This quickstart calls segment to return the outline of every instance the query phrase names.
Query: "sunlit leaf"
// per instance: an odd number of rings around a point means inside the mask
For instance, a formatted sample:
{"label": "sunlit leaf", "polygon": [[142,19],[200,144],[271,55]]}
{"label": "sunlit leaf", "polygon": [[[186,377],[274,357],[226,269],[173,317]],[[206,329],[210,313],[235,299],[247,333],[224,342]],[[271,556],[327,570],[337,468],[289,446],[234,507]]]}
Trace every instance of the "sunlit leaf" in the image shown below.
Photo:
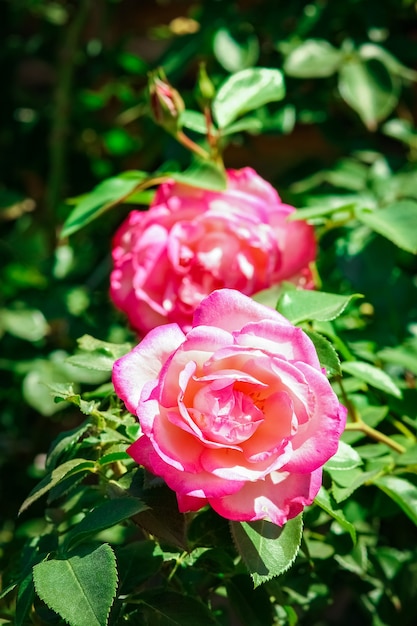
{"label": "sunlit leaf", "polygon": [[412,345],[404,344],[404,345],[393,348],[388,347],[381,350],[377,353],[378,358],[385,362],[397,365],[412,373],[417,376],[417,345]]}
{"label": "sunlit leaf", "polygon": [[46,469],[51,470],[55,468],[60,457],[63,453],[69,452],[74,445],[84,434],[90,427],[89,422],[84,422],[73,429],[61,433],[52,443],[47,455],[46,464]]}
{"label": "sunlit leaf", "polygon": [[73,548],[73,547],[87,538],[103,530],[111,527],[126,520],[132,516],[141,512],[149,508],[137,498],[127,497],[123,497],[105,501],[88,513],[67,535],[65,541],[65,549]]}
{"label": "sunlit leaf", "polygon": [[346,443],[342,441],[339,441],[337,453],[327,461],[323,469],[330,470],[345,470],[352,469],[361,465],[362,465],[362,460],[356,450]]}
{"label": "sunlit leaf", "polygon": [[291,289],[285,292],[280,298],[278,303],[277,310],[294,324],[307,320],[329,321],[334,319],[341,314],[352,300],[361,296],[357,294],[346,296],[316,291]]}
{"label": "sunlit leaf", "polygon": [[227,78],[218,91],[213,102],[213,114],[218,126],[223,129],[240,116],[269,102],[278,101],[284,97],[285,91],[283,76],[279,70],[266,68],[248,68],[234,74]]}
{"label": "sunlit leaf", "polygon": [[32,342],[36,342],[45,337],[49,330],[49,326],[42,312],[36,309],[26,309],[0,309],[0,330],[6,331],[18,338]]}
{"label": "sunlit leaf", "polygon": [[379,45],[372,43],[366,43],[359,47],[358,52],[362,59],[370,59],[374,58],[380,60],[391,73],[396,74],[407,80],[417,80],[417,72],[405,66],[392,54],[386,49]]}
{"label": "sunlit leaf", "polygon": [[27,617],[34,599],[35,593],[32,573],[28,574],[19,585],[16,603],[16,618],[13,626],[22,626],[27,623]]}
{"label": "sunlit leaf", "polygon": [[252,33],[248,34],[243,40],[235,38],[231,32],[226,28],[221,28],[214,34],[213,45],[213,51],[215,56],[221,65],[229,72],[236,72],[255,65],[258,60],[260,48],[257,36]]}
{"label": "sunlit leaf", "polygon": [[106,626],[111,606],[116,593],[117,583],[116,559],[113,552],[109,545],[104,544],[95,549],[82,549],[74,552],[66,559],[55,559],[42,562],[36,565],[33,570],[33,576],[36,592],[46,604],[72,626]]}
{"label": "sunlit leaf", "polygon": [[207,132],[207,124],[205,116],[201,113],[196,111],[190,110],[184,110],[180,116],[180,120],[179,124],[183,127],[188,129],[194,132],[205,135]]}
{"label": "sunlit leaf", "polygon": [[347,373],[389,394],[399,398],[402,396],[402,392],[393,381],[391,377],[384,371],[368,363],[357,361],[349,361],[341,363],[342,370]]}
{"label": "sunlit leaf", "polygon": [[350,534],[353,543],[357,542],[356,541],[356,531],[354,525],[347,520],[342,510],[337,508],[332,500],[331,496],[322,486],[320,490],[315,499],[314,502],[330,515],[331,517],[335,519],[342,528]]}
{"label": "sunlit leaf", "polygon": [[332,344],[324,337],[318,333],[309,330],[305,330],[306,334],[310,337],[314,344],[321,366],[324,367],[328,376],[339,376],[341,373],[340,360],[336,351]]}
{"label": "sunlit leaf", "polygon": [[356,490],[380,474],[380,469],[376,469],[365,472],[358,468],[347,470],[327,470],[332,479],[332,495],[337,503],[341,503],[351,496]]}
{"label": "sunlit leaf", "polygon": [[61,237],[67,237],[86,225],[101,214],[116,204],[123,201],[127,197],[144,181],[150,176],[146,173],[137,171],[134,176],[119,176],[107,179],[98,185],[92,192],[85,196],[69,215],[63,226],[61,233]]}
{"label": "sunlit leaf", "polygon": [[396,502],[396,503],[412,521],[417,526],[417,487],[412,483],[404,478],[390,475],[386,475],[378,478],[373,482],[377,486]]}
{"label": "sunlit leaf", "polygon": [[21,506],[19,512],[21,513],[26,509],[34,502],[65,478],[76,473],[92,471],[95,467],[95,461],[78,458],[76,459],[72,459],[59,466],[50,473],[46,475],[43,479],[30,493]]}
{"label": "sunlit leaf", "polygon": [[334,74],[337,70],[343,56],[343,53],[335,48],[327,41],[320,39],[308,39],[292,50],[286,58],[283,66],[285,73],[291,76],[299,78],[315,78],[326,77]]}
{"label": "sunlit leaf", "polygon": [[357,218],[374,230],[391,241],[399,247],[412,253],[417,255],[417,202],[410,200],[401,200],[379,210],[372,211],[367,209],[361,209],[356,212]]}
{"label": "sunlit leaf", "polygon": [[285,572],[293,563],[298,553],[302,535],[302,516],[300,515],[288,521],[282,528],[266,520],[251,522],[230,522],[232,533],[236,547],[250,573],[256,587],[266,581]]}
{"label": "sunlit leaf", "polygon": [[378,60],[374,58],[364,60],[357,58],[348,60],[341,66],[339,76],[339,90],[342,97],[351,108],[356,111],[366,126],[371,130],[375,130],[379,122],[384,119],[390,114],[397,104],[400,85],[399,80],[389,72],[385,66]]}
{"label": "sunlit leaf", "polygon": [[211,161],[195,160],[189,168],[182,172],[177,172],[169,173],[169,177],[181,183],[194,187],[216,191],[221,191],[226,189],[226,178],[224,170]]}

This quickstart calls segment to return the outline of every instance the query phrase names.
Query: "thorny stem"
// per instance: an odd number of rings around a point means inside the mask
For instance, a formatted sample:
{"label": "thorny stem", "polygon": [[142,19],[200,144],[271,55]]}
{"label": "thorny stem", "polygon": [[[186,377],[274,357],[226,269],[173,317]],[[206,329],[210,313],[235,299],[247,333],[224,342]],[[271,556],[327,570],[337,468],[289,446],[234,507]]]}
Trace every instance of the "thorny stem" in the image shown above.
{"label": "thorny stem", "polygon": [[340,386],[344,403],[352,420],[352,421],[346,424],[345,431],[358,431],[362,432],[369,437],[388,446],[395,451],[401,454],[405,452],[406,448],[383,433],[373,428],[364,422],[356,408],[349,398],[342,382],[341,378],[339,377],[338,382]]}

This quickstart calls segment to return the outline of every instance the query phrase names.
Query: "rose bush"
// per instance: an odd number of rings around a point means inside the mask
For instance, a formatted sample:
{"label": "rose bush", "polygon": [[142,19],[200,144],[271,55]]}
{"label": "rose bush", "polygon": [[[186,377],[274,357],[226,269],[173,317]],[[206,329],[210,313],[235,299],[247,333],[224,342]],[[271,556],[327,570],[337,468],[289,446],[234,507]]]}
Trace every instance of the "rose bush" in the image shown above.
{"label": "rose bush", "polygon": [[222,192],[207,191],[171,181],[160,185],[148,212],[132,211],[116,233],[113,242],[113,269],[111,275],[110,295],[115,305],[127,314],[131,326],[143,334],[161,324],[175,322],[187,331],[191,326],[192,314],[200,301],[214,290],[225,287],[236,289],[248,295],[285,280],[291,280],[301,287],[310,288],[314,287],[309,263],[315,259],[316,247],[313,228],[302,221],[286,221],[295,208],[282,203],[275,189],[250,168],[227,171],[227,189]]}
{"label": "rose bush", "polygon": [[113,381],[116,392],[130,411],[138,416],[142,431],[141,437],[127,450],[136,462],[162,478],[176,492],[179,508],[183,512],[197,510],[208,503],[221,515],[231,520],[248,521],[267,519],[279,525],[300,513],[304,506],[312,502],[321,485],[323,464],[335,453],[345,424],[346,410],[339,402],[320,366],[314,345],[305,333],[279,314],[234,290],[223,289],[214,292],[202,301],[195,311],[191,329],[186,335],[177,324],[164,325],[149,332],[140,344],[113,364]]}

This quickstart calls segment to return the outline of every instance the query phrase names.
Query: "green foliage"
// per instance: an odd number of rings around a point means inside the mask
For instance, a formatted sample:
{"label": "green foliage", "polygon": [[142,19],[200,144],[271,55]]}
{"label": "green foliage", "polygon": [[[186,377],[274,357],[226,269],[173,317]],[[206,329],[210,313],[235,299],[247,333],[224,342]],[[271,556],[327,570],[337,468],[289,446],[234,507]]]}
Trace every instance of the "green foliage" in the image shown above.
{"label": "green foliage", "polygon": [[256,109],[269,102],[282,100],[285,94],[285,89],[282,75],[280,71],[266,68],[249,68],[232,75],[220,86],[213,101],[213,115],[220,129],[225,128],[243,114]]}
{"label": "green foliage", "polygon": [[73,552],[64,559],[55,559],[47,560],[37,564],[33,570],[33,578],[36,591],[40,598],[55,612],[67,622],[76,626],[104,626],[107,622],[110,608],[116,592],[117,583],[116,562],[112,549],[108,545],[104,544],[94,549],[85,549]]}
{"label": "green foliage", "polygon": [[[252,626],[389,625],[414,626],[417,600],[416,542],[417,508],[417,177],[415,6],[408,1],[278,3],[272,0],[253,3],[198,1],[187,7],[170,2],[141,5],[110,1],[97,4],[33,0],[4,3],[0,15],[2,90],[0,140],[0,323],[1,415],[0,624],[82,626],[127,624]],[[139,435],[139,425],[116,398],[110,378],[112,364],[138,341],[108,300],[109,246],[116,227],[132,207],[147,208],[155,187],[168,178],[191,186],[220,191],[226,186],[222,158],[226,167],[251,166],[276,186],[283,200],[298,207],[293,219],[308,220],[315,228],[319,247],[315,272],[319,290],[304,293],[287,284],[256,294],[255,299],[277,309],[311,336],[322,366],[349,414],[338,452],[324,466],[323,485],[312,506],[281,528],[267,522],[229,523],[209,508],[187,515],[179,513],[175,495],[163,482],[137,467],[126,450]],[[185,138],[177,141],[151,120],[146,75],[161,66],[186,103],[177,123]],[[211,87],[202,91],[196,69],[202,61]]]}
{"label": "green foliage", "polygon": [[284,572],[291,566],[298,553],[302,535],[302,515],[287,521],[283,529],[265,520],[250,523],[244,522],[231,522],[232,535],[238,551],[251,574],[255,587]]}

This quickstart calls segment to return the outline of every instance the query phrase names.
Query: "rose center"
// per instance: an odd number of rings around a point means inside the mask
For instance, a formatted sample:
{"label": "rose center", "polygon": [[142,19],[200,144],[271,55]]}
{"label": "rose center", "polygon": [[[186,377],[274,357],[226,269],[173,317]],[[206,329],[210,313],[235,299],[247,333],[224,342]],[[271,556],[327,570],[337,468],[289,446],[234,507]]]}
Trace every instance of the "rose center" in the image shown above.
{"label": "rose center", "polygon": [[238,444],[250,438],[263,421],[264,417],[262,411],[254,404],[252,399],[243,393],[234,389],[232,384],[225,386],[222,381],[216,381],[205,386],[195,394],[193,406],[190,412],[196,424],[207,439],[220,443],[233,444]]}

